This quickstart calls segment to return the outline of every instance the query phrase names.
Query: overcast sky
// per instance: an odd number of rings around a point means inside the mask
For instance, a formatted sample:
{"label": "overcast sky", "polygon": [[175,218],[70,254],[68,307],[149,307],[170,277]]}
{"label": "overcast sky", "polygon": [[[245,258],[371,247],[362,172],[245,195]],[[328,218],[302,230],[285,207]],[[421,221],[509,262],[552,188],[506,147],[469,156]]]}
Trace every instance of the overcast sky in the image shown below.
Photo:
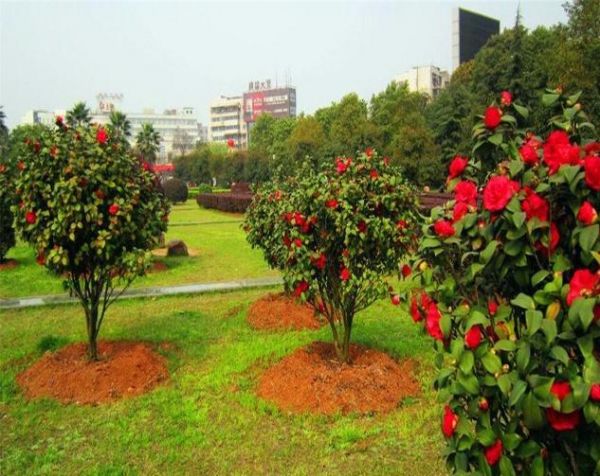
{"label": "overcast sky", "polygon": [[[385,87],[395,76],[415,65],[432,64],[447,68],[451,67],[451,30],[452,10],[459,5],[501,20],[501,29],[513,26],[518,1],[354,2],[253,2],[231,3],[122,1],[34,2],[0,0],[0,103],[4,108],[9,126],[19,123],[24,113],[31,109],[63,109],[82,99],[95,108],[95,97],[98,92],[123,93],[122,109],[128,113],[150,108],[160,111],[166,108],[194,107],[199,121],[207,122],[209,101],[221,95],[240,95],[251,80],[277,79],[281,85],[288,76],[297,88],[298,110],[310,113],[352,91],[367,99]],[[523,23],[529,28],[567,21],[560,1],[521,1]]]}

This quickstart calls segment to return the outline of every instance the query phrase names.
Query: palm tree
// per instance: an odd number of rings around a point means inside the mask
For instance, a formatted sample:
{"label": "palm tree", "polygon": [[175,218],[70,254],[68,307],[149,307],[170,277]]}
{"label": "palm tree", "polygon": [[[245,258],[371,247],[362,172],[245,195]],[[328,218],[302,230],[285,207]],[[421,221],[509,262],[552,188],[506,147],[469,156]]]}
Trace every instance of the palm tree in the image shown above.
{"label": "palm tree", "polygon": [[109,118],[110,122],[116,135],[120,135],[127,140],[131,135],[131,124],[129,120],[125,114],[119,111],[111,111]]}
{"label": "palm tree", "polygon": [[84,102],[79,102],[74,105],[72,109],[66,113],[66,121],[68,125],[72,127],[76,127],[82,125],[88,125],[91,121],[91,115],[89,109]]}
{"label": "palm tree", "polygon": [[137,148],[145,160],[151,163],[154,163],[156,159],[156,155],[159,149],[159,145],[161,140],[160,134],[154,130],[153,124],[145,123],[142,126],[141,130],[136,137],[136,144]]}

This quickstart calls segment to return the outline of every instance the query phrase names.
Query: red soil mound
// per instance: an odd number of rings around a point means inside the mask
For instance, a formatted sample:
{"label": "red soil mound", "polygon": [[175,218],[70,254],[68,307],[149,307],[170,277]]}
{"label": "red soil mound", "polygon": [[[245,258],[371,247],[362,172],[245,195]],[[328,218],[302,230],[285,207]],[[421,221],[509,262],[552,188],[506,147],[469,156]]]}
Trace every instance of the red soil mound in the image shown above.
{"label": "red soil mound", "polygon": [[87,345],[82,343],[69,345],[53,353],[47,353],[29,368],[17,376],[17,381],[27,398],[36,398],[47,397],[56,399],[63,403],[96,404],[142,394],[149,391],[161,382],[168,379],[168,371],[163,357],[155,353],[148,344],[136,342],[98,342],[99,361],[90,363],[87,359]]}
{"label": "red soil mound", "polygon": [[0,263],[0,271],[6,270],[13,269],[19,265],[18,261],[14,259],[8,259],[2,263]]}
{"label": "red soil mound", "polygon": [[420,386],[413,375],[414,364],[412,360],[395,361],[385,353],[354,344],[351,345],[350,353],[352,361],[350,365],[340,363],[337,359],[333,345],[322,342],[316,342],[299,349],[266,371],[259,380],[257,392],[260,397],[273,402],[281,409],[295,413],[307,412],[320,414],[389,412],[395,409],[403,398],[420,394]]}
{"label": "red soil mound", "polygon": [[312,308],[307,305],[299,303],[284,294],[270,294],[253,303],[248,312],[247,320],[251,327],[258,330],[290,330],[319,329],[326,321],[320,320],[316,317]]}

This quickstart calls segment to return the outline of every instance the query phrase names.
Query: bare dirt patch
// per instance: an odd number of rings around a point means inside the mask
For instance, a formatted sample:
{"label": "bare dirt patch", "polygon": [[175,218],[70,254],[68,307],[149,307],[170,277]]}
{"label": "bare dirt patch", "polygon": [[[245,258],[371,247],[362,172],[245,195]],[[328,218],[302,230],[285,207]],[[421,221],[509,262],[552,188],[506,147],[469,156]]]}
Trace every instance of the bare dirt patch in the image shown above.
{"label": "bare dirt patch", "polygon": [[8,259],[1,263],[0,264],[0,271],[13,269],[17,267],[19,264],[18,260],[12,259]]}
{"label": "bare dirt patch", "polygon": [[[168,248],[164,247],[165,248],[159,248],[152,250],[152,255],[156,256],[157,257],[167,257]],[[188,247],[188,257],[195,257],[199,255],[199,250],[198,250],[194,248]]]}
{"label": "bare dirt patch", "polygon": [[325,319],[318,318],[310,306],[303,304],[284,294],[269,294],[260,299],[252,304],[248,312],[247,320],[251,327],[258,330],[293,330],[318,329],[325,324]]}
{"label": "bare dirt patch", "polygon": [[31,399],[42,398],[53,398],[63,403],[94,404],[109,402],[146,393],[169,378],[165,360],[162,356],[154,352],[149,344],[140,342],[108,342],[100,341],[98,345],[99,358],[98,362],[89,362],[87,358],[87,345],[83,343],[72,344],[52,353],[48,352],[29,368],[17,376],[17,381],[27,398]]}
{"label": "bare dirt patch", "polygon": [[393,411],[404,398],[416,396],[421,393],[420,386],[414,375],[416,362],[407,359],[397,362],[385,353],[352,343],[350,351],[352,364],[342,364],[337,360],[335,350],[332,344],[321,342],[314,342],[308,346],[298,349],[262,374],[258,382],[257,392],[260,397],[276,404],[280,409],[294,413],[334,414],[339,413],[383,413]]}

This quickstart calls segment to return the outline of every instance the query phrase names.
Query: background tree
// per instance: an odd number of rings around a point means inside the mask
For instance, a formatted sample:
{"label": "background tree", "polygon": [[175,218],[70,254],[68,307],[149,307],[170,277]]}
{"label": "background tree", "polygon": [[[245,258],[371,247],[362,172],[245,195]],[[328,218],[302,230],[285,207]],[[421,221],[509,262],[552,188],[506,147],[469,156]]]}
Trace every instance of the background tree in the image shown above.
{"label": "background tree", "polygon": [[85,102],[77,102],[71,110],[67,111],[66,116],[66,120],[67,124],[71,127],[75,127],[87,125],[91,122],[91,115],[90,111]]}
{"label": "background tree", "polygon": [[150,251],[156,244],[156,238],[167,229],[168,205],[163,195],[158,191],[156,177],[145,164],[133,156],[131,152],[115,134],[111,126],[93,126],[84,122],[74,127],[58,126],[52,130],[44,129],[39,137],[28,140],[18,156],[22,165],[14,186],[19,192],[20,205],[14,208],[16,226],[21,236],[37,251],[37,261],[59,276],[66,276],[65,284],[79,299],[85,313],[90,360],[97,360],[97,337],[107,309],[136,277],[143,274],[151,259]]}
{"label": "background tree", "polygon": [[15,202],[15,189],[14,184],[15,166],[15,162],[10,160],[10,156],[8,152],[8,129],[4,123],[5,117],[4,112],[0,106],[0,263],[4,262],[9,249],[15,245],[15,233],[13,225],[14,217],[11,208]]}
{"label": "background tree", "polygon": [[185,131],[178,127],[174,130],[173,141],[173,147],[179,151],[180,156],[184,156],[188,151],[192,149],[193,143],[191,136]]}
{"label": "background tree", "polygon": [[161,140],[160,134],[155,130],[152,124],[143,123],[141,129],[136,138],[136,145],[137,149],[144,159],[145,160],[150,163],[155,163],[157,158],[157,153],[158,153]]}
{"label": "background tree", "polygon": [[112,126],[113,133],[120,136],[126,140],[128,140],[131,136],[131,123],[127,117],[123,112],[117,111],[112,111],[109,116],[109,121]]}

